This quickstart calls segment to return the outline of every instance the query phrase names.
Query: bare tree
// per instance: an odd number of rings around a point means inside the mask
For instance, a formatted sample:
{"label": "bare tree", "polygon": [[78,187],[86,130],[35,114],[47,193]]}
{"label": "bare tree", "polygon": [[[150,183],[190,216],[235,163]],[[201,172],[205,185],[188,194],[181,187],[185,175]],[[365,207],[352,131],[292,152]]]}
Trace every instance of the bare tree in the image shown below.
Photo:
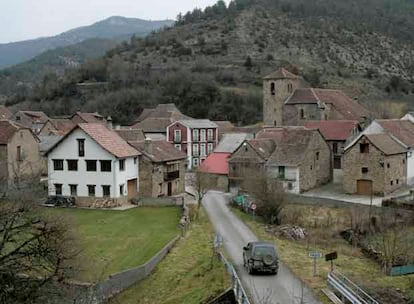
{"label": "bare tree", "polygon": [[197,203],[197,209],[195,218],[197,219],[198,218],[199,210],[200,210],[202,201],[206,193],[210,190],[211,186],[211,183],[208,174],[204,173],[200,171],[197,171],[191,175],[189,179],[189,183],[188,183],[195,195],[195,196]]}
{"label": "bare tree", "polygon": [[286,195],[282,183],[278,179],[266,176],[265,174],[257,174],[251,171],[250,173],[245,176],[243,183],[244,187],[253,197],[257,206],[257,214],[263,217],[266,222],[270,224],[281,224],[282,211],[286,205]]}

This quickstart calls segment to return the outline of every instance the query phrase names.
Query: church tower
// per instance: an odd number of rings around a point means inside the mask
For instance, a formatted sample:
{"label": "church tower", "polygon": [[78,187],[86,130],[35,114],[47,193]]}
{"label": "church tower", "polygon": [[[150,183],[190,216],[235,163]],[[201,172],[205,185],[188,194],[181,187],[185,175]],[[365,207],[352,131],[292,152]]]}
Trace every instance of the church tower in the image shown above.
{"label": "church tower", "polygon": [[266,126],[284,126],[283,117],[284,103],[289,96],[292,95],[295,90],[300,87],[302,78],[290,72],[283,68],[280,68],[275,72],[263,78],[263,121]]}

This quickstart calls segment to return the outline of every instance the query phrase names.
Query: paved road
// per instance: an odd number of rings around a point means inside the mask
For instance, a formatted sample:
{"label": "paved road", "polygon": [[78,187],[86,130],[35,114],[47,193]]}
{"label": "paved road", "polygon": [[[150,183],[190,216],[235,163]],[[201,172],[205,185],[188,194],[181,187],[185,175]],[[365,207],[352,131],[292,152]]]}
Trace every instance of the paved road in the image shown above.
{"label": "paved road", "polygon": [[243,285],[253,301],[254,304],[309,304],[320,303],[306,287],[282,264],[279,265],[279,271],[278,275],[249,275],[246,271],[243,266],[242,248],[247,242],[257,240],[257,238],[251,230],[237,217],[231,212],[227,205],[227,200],[225,194],[211,191],[204,197],[203,204],[212,223],[216,232],[220,234],[224,240],[224,248],[231,258]]}

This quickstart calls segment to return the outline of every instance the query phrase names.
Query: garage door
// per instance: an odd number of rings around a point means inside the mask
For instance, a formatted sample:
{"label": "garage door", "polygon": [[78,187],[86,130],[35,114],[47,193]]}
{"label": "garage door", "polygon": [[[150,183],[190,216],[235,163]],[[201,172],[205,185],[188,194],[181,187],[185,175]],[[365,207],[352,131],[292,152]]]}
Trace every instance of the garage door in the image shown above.
{"label": "garage door", "polygon": [[357,194],[362,195],[371,195],[371,189],[372,181],[370,180],[358,180],[357,183]]}

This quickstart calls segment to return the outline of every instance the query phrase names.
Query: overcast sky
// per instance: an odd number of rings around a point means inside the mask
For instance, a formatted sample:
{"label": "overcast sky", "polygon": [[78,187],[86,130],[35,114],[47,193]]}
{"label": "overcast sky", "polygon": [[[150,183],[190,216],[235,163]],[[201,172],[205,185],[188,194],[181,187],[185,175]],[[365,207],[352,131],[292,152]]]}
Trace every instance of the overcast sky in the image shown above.
{"label": "overcast sky", "polygon": [[164,19],[175,19],[179,12],[185,12],[196,7],[204,8],[206,6],[214,4],[217,0],[0,0],[0,43],[4,43],[41,37],[55,35],[70,29],[81,26],[90,24],[114,15],[121,16],[155,20]]}

